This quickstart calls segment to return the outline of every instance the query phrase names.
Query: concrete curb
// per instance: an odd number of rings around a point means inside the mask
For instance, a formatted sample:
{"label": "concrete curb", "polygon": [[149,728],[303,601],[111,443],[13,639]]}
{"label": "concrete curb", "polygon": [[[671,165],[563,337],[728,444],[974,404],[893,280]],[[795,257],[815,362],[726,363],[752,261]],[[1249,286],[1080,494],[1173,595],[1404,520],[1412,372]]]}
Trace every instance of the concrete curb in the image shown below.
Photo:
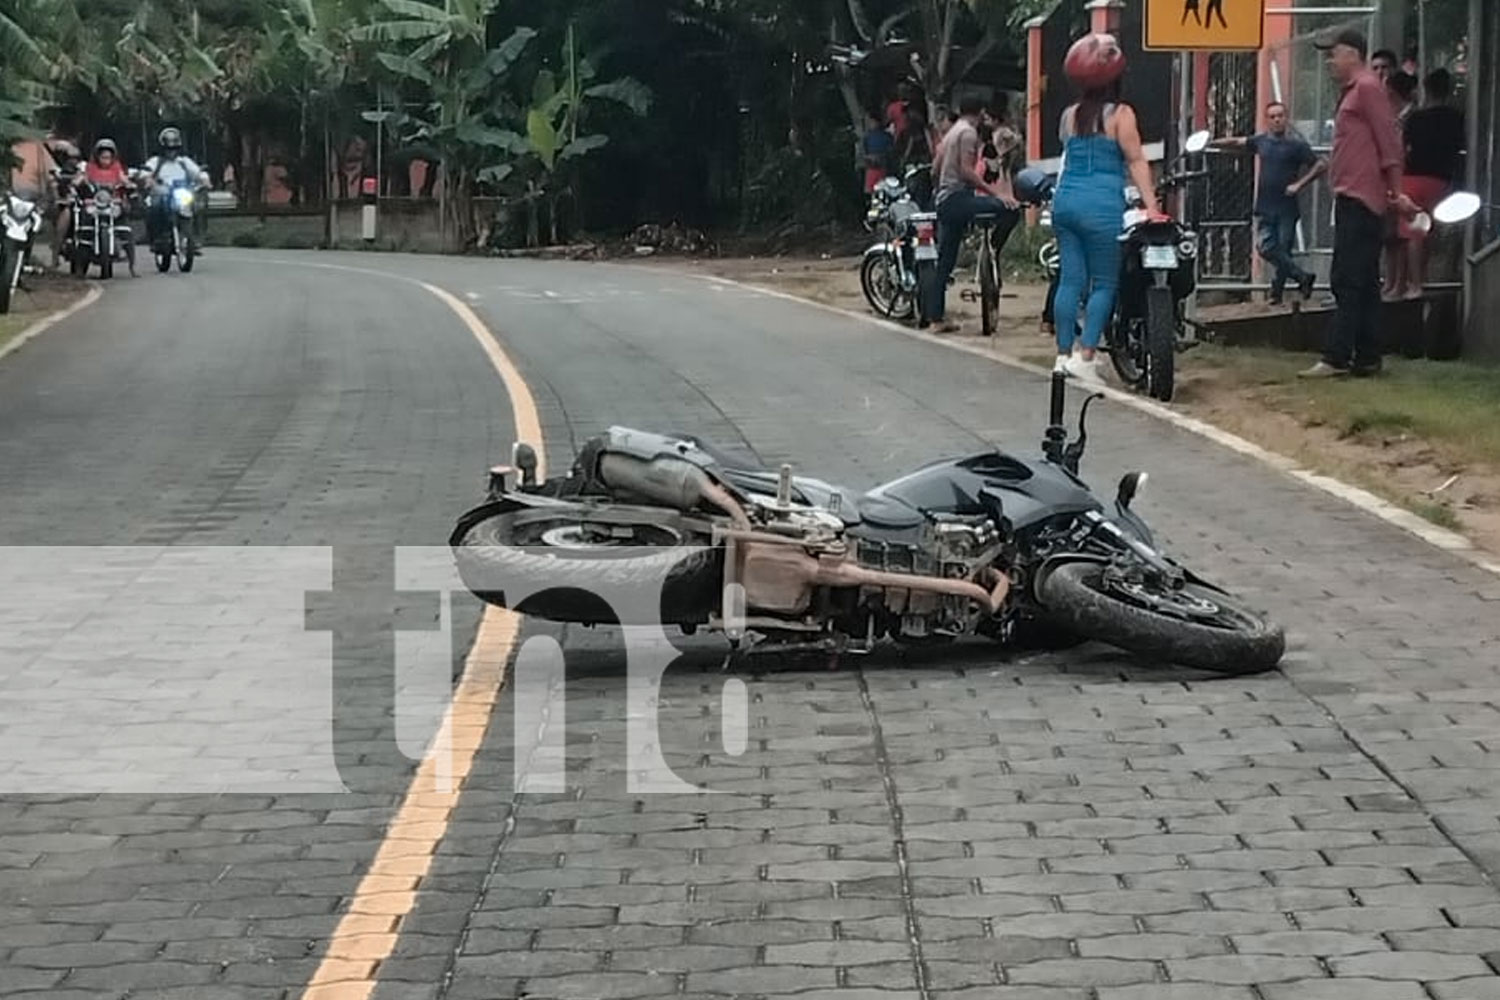
{"label": "concrete curb", "polygon": [[40,319],[21,331],[0,347],[0,360],[17,350],[56,324],[95,303],[103,294],[102,288],[94,284],[79,301]]}
{"label": "concrete curb", "polygon": [[[1271,451],[1209,423],[1175,411],[1166,406],[1110,386],[1088,387],[1089,391],[1100,392],[1113,401],[1156,418],[1265,464],[1326,494],[1339,499],[1485,571],[1500,576],[1500,562],[1461,534],[1439,527],[1363,489],[1302,466],[1292,459]],[[1044,378],[1051,378],[1051,370],[979,346],[936,335],[860,313],[775,290],[722,277],[677,270],[675,274],[726,285],[793,302],[863,322],[912,338],[982,358]]]}

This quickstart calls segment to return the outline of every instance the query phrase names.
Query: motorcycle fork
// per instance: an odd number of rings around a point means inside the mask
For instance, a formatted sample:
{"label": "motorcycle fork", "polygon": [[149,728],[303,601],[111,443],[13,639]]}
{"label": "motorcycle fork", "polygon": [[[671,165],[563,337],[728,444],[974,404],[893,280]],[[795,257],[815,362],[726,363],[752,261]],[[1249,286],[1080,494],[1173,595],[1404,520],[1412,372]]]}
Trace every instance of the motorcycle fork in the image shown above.
{"label": "motorcycle fork", "polygon": [[1165,582],[1175,587],[1182,583],[1181,573],[1154,549],[1121,529],[1111,521],[1096,512],[1092,512],[1087,518],[1091,524],[1090,537],[1102,536],[1115,548],[1123,547],[1128,549],[1140,560],[1151,575],[1158,576]]}

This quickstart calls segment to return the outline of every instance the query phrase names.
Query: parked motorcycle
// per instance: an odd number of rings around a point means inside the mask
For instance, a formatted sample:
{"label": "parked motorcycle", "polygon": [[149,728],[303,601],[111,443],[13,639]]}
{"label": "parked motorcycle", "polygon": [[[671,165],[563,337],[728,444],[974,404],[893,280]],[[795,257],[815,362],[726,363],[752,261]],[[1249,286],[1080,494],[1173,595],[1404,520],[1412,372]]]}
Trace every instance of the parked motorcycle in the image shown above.
{"label": "parked motorcycle", "polygon": [[911,194],[911,187],[930,166],[915,165],[907,170],[905,182],[889,177],[881,181],[872,193],[870,207],[866,217],[866,228],[879,235],[881,240],[866,250],[861,266],[861,286],[868,303],[878,315],[907,322],[917,319],[920,294],[938,257],[936,238],[937,213],[922,210],[920,202]]}
{"label": "parked motorcycle", "polygon": [[[1197,341],[1188,336],[1184,304],[1197,287],[1198,234],[1176,219],[1152,220],[1145,209],[1142,195],[1134,186],[1126,187],[1127,207],[1121,239],[1124,248],[1116,309],[1105,338],[1111,361],[1122,382],[1129,388],[1168,403],[1175,394],[1175,354],[1196,345]],[[1208,175],[1208,170],[1170,172],[1158,182],[1158,201],[1164,203],[1168,194]],[[1207,147],[1211,134],[1206,131],[1193,134],[1185,143],[1183,157],[1200,153]]]}
{"label": "parked motorcycle", "polygon": [[[1098,640],[1156,660],[1232,675],[1275,668],[1286,648],[1282,629],[1161,553],[1133,504],[1147,478],[1143,472],[1123,477],[1110,511],[1077,476],[1087,438],[1085,401],[1074,442],[1063,425],[1066,378],[1059,374],[1051,382],[1051,419],[1039,459],[1025,459],[999,450],[939,461],[860,496],[818,480],[739,463],[707,441],[616,427],[586,444],[569,475],[537,482],[535,452],[517,444],[512,466],[492,469],[487,500],[461,517],[449,540],[466,587],[484,601],[542,619],[583,624],[673,624],[689,635],[702,627],[726,635],[733,651],[868,652],[883,639],[902,644],[942,642],[977,635],[1020,646]],[[641,622],[611,608],[598,594],[603,582],[636,594],[649,587],[661,617]]]}
{"label": "parked motorcycle", "polygon": [[62,255],[70,262],[72,274],[79,277],[86,277],[91,267],[98,266],[100,279],[112,279],[115,262],[122,260],[126,262],[132,275],[136,275],[134,232],[124,217],[128,206],[128,193],[125,189],[115,190],[87,183],[73,188],[71,193],[73,224],[72,232],[62,246]]}
{"label": "parked motorcycle", "polygon": [[21,275],[29,260],[36,236],[42,226],[42,214],[36,201],[23,199],[13,193],[7,193],[0,207],[0,314],[9,313],[14,293],[19,286]]}

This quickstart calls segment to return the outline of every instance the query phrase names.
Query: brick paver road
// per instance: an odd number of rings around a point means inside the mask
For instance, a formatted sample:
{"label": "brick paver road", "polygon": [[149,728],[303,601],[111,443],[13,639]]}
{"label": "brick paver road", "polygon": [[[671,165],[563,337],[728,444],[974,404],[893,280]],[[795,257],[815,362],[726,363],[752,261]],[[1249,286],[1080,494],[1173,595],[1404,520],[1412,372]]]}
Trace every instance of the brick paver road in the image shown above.
{"label": "brick paver road", "polygon": [[[1293,628],[1285,671],[1252,680],[1143,669],[1103,649],[1007,660],[986,646],[871,658],[837,672],[783,666],[740,675],[749,684],[753,729],[743,755],[721,749],[719,658],[700,641],[663,682],[663,754],[678,774],[722,795],[639,796],[626,791],[624,700],[617,635],[568,631],[568,794],[517,796],[513,789],[511,701],[504,701],[395,953],[381,968],[378,998],[838,996],[844,1000],[1473,1000],[1500,997],[1500,896],[1485,872],[1500,869],[1500,785],[1488,761],[1498,739],[1495,604],[1500,581],[1236,455],[1132,412],[1097,407],[1086,477],[1100,486],[1143,466],[1154,474],[1143,508],[1169,546],[1194,566],[1254,598]],[[1044,418],[1044,388],[1028,376],[796,304],[642,269],[501,262],[342,257],[343,263],[419,276],[471,299],[499,332],[544,408],[545,444],[555,470],[583,439],[610,423],[685,428],[861,488],[943,454],[991,442],[1031,450]],[[241,837],[203,843],[199,856],[112,860],[139,833],[132,824],[163,809],[110,812],[112,799],[24,804],[0,820],[0,853],[13,836],[84,836],[96,828],[110,841],[81,850],[94,868],[118,863],[128,874],[117,880],[80,879],[55,853],[3,874],[24,892],[0,925],[0,992],[61,982],[53,996],[151,994],[155,969],[168,968],[189,983],[177,996],[294,996],[351,880],[372,849],[388,799],[365,811],[330,797],[300,807],[225,799],[198,803],[192,830],[231,828],[236,813],[263,825]],[[425,310],[413,297],[360,278],[373,352],[334,336],[343,365],[373,362],[384,381],[361,405],[389,412],[358,461],[423,463],[424,477],[449,476],[417,497],[392,497],[388,517],[417,535],[474,481],[473,470],[504,456],[508,432],[498,387],[493,394],[425,366],[475,363],[460,337],[393,309]],[[60,384],[88,386],[63,345],[86,336],[114,372],[102,334],[58,330]],[[227,876],[211,883],[183,866],[226,852]],[[239,253],[212,260],[270,281],[271,266]],[[48,513],[22,503],[16,516],[37,519],[7,537],[34,542]],[[273,538],[318,543],[263,512]],[[324,842],[344,815],[364,825],[331,848]],[[298,487],[286,503],[317,525],[317,508]],[[262,843],[295,848],[283,858],[236,854]],[[432,413],[445,413],[447,429],[415,446]],[[346,863],[329,879],[305,866],[330,856]],[[174,913],[121,912],[165,896]],[[23,408],[0,417],[12,429],[35,419]],[[91,885],[120,885],[119,896],[89,895]],[[314,302],[312,275],[291,279]],[[64,511],[72,491],[44,497]]]}

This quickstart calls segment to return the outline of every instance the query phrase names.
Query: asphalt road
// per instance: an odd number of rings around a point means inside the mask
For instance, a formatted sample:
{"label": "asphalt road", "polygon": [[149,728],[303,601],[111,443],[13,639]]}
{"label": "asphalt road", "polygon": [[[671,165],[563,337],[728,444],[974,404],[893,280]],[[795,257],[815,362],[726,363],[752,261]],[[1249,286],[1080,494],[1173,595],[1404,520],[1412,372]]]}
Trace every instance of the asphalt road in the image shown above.
{"label": "asphalt road", "polygon": [[[1135,666],[1104,649],[1005,661],[989,648],[872,659],[835,672],[783,669],[745,674],[753,719],[748,751],[732,757],[721,747],[719,661],[705,652],[672,669],[663,684],[663,753],[679,774],[722,795],[632,795],[625,782],[625,700],[618,635],[567,630],[567,792],[516,795],[510,699],[505,697],[391,955],[376,970],[379,998],[808,996],[845,998],[1474,1000],[1500,997],[1500,895],[1486,873],[1500,870],[1500,785],[1489,756],[1500,744],[1495,578],[1256,463],[1123,407],[1098,406],[1084,477],[1108,485],[1129,468],[1153,473],[1141,510],[1183,559],[1270,609],[1293,629],[1294,650],[1281,674],[1228,681]],[[693,432],[857,488],[945,453],[1039,442],[1047,390],[1033,377],[820,310],[653,268],[214,250],[194,275],[116,281],[102,301],[0,364],[0,536],[10,546],[130,546],[105,587],[81,563],[59,576],[57,554],[13,548],[0,636],[0,671],[10,689],[66,666],[46,706],[119,704],[149,720],[173,675],[147,648],[167,620],[209,607],[222,619],[242,571],[257,615],[172,637],[188,656],[184,714],[237,678],[295,677],[247,636],[286,617],[279,570],[331,581],[336,599],[308,622],[333,628],[334,761],[357,792],[190,794],[39,793],[13,776],[0,805],[0,997],[301,997],[383,836],[411,768],[393,746],[390,611],[431,617],[421,602],[389,594],[392,545],[438,545],[513,436],[510,402],[470,331],[410,277],[430,281],[472,305],[515,360],[537,400],[552,470],[564,468],[583,439],[612,423]],[[172,550],[212,554],[200,598],[135,608],[136,582],[174,568]],[[43,774],[82,790],[109,770],[109,747],[75,762],[52,746]],[[288,789],[318,784],[317,754],[275,756]],[[254,546],[273,562],[245,568],[218,548]],[[295,701],[278,680],[244,696]],[[458,608],[456,634],[469,635],[475,609]]]}

